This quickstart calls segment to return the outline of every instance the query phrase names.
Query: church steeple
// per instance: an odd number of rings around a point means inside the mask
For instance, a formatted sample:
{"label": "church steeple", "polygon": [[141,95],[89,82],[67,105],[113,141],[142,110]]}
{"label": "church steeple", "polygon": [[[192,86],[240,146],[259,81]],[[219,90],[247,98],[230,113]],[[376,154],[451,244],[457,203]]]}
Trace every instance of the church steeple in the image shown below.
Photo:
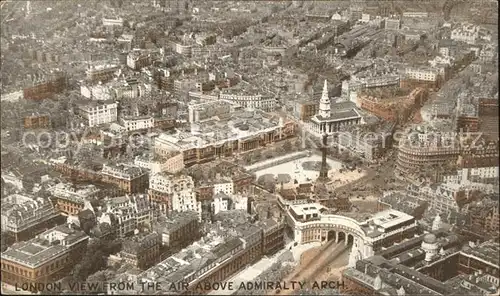
{"label": "church steeple", "polygon": [[319,111],[319,115],[324,118],[329,118],[331,114],[330,105],[330,101],[328,93],[328,87],[327,80],[325,79],[323,88],[322,95],[320,102]]}

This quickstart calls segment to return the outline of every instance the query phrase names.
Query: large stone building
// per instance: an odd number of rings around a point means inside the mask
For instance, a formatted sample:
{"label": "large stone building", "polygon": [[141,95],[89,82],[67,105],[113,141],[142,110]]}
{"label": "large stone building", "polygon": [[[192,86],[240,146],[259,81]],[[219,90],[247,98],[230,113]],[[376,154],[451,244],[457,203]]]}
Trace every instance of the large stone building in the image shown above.
{"label": "large stone building", "polygon": [[154,140],[154,151],[178,151],[183,153],[183,158],[185,166],[212,161],[218,158],[232,155],[238,153],[248,152],[273,143],[296,136],[296,124],[292,121],[287,121],[272,114],[263,112],[259,110],[241,110],[234,112],[228,112],[223,115],[220,114],[215,117],[191,124],[191,130],[188,132],[177,130],[175,134],[162,134]]}
{"label": "large stone building", "polygon": [[78,110],[80,115],[86,120],[89,127],[93,127],[102,124],[116,122],[118,117],[117,108],[117,104],[113,101],[93,101],[88,104],[84,104],[80,105]]}
{"label": "large stone building", "polygon": [[146,52],[136,51],[132,51],[128,54],[127,59],[127,66],[132,69],[135,70],[139,70],[150,65],[152,62],[152,58],[150,54]]}
{"label": "large stone building", "polygon": [[149,185],[149,175],[147,171],[142,168],[123,164],[117,165],[104,165],[101,173],[102,177],[101,182],[111,184],[118,186],[122,190],[127,193],[140,193],[145,192]]}
{"label": "large stone building", "polygon": [[428,94],[426,89],[417,88],[408,94],[408,95],[390,98],[374,97],[361,94],[357,99],[362,109],[366,110],[383,119],[389,121],[405,122],[416,109],[424,104],[427,99]]}
{"label": "large stone building", "polygon": [[7,236],[7,241],[20,241],[30,239],[50,227],[64,223],[65,219],[60,213],[50,200],[46,199],[15,194],[6,197],[2,200],[1,215],[1,222],[2,230]]}
{"label": "large stone building", "polygon": [[150,170],[150,174],[166,173],[170,173],[174,174],[179,172],[184,169],[183,154],[179,152],[174,152],[168,151],[158,150],[148,155],[141,155],[137,156],[134,160],[134,165]]}
{"label": "large stone building", "polygon": [[160,256],[161,238],[159,234],[154,232],[150,233],[142,233],[134,236],[125,240],[122,245],[122,249],[119,253],[116,259],[121,259],[125,262],[137,268],[144,270],[159,262]]}
{"label": "large stone building", "polygon": [[296,103],[294,107],[294,116],[300,120],[303,121],[308,121],[314,116],[318,113],[318,111],[319,105],[317,101],[313,100],[304,100]]}
{"label": "large stone building", "polygon": [[[382,125],[377,124],[377,127],[371,126],[360,126],[345,130],[338,134],[338,143],[339,147],[349,150],[352,153],[370,162],[376,161],[383,156],[386,151],[392,147],[392,137],[395,127],[395,123],[390,122]],[[369,127],[366,129],[362,127]]]}
{"label": "large stone building", "polygon": [[100,82],[104,83],[112,79],[113,79],[114,75],[120,68],[120,67],[116,65],[109,64],[107,65],[102,65],[92,66],[88,69],[86,71],[86,76],[89,81],[96,83],[96,82]]}
{"label": "large stone building", "polygon": [[90,204],[90,199],[96,198],[100,190],[96,187],[94,185],[90,185],[86,187],[78,188],[74,187],[69,184],[64,183],[60,183],[48,189],[52,196],[51,198],[55,206],[59,211],[65,215],[78,215],[78,213],[86,208],[93,208]]}
{"label": "large stone building", "polygon": [[[219,283],[228,279],[249,265],[255,263],[265,255],[273,253],[283,245],[282,226],[275,223],[263,222],[257,225],[249,224],[245,218],[242,224],[228,223],[224,221],[218,221],[211,232],[201,240],[177,253],[173,254],[155,266],[145,271],[136,278],[137,281],[145,283],[162,282],[162,293],[168,293],[169,286],[187,282],[188,290],[180,291],[169,291],[176,293],[207,293],[211,290],[197,290],[199,282],[203,285],[208,284]],[[148,291],[131,291],[135,293],[145,293]]]}
{"label": "large stone building", "polygon": [[468,211],[470,219],[470,228],[475,232],[488,236],[494,237],[498,237],[500,228],[499,201],[487,198],[483,199],[483,200],[470,204],[468,208]]}
{"label": "large stone building", "polygon": [[388,210],[374,214],[371,218],[361,221],[346,216],[330,214],[326,212],[327,208],[317,203],[306,203],[286,206],[287,210],[287,222],[294,232],[294,238],[296,242],[303,244],[311,242],[325,242],[329,240],[343,241],[347,244],[353,244],[359,251],[363,258],[371,256],[376,252],[391,245],[396,242],[400,242],[406,238],[411,238],[417,232],[418,228],[417,223],[413,217],[405,213],[393,210]]}
{"label": "large stone building", "polygon": [[414,130],[399,141],[398,153],[396,161],[397,171],[405,173],[421,173],[432,166],[441,166],[452,163],[456,164],[463,174],[462,178],[471,179],[487,179],[492,180],[497,172],[494,168],[498,163],[499,155],[499,141],[489,141],[486,139],[472,139],[473,137],[466,139],[457,137],[455,132],[451,132],[435,131],[431,130],[427,131]]}
{"label": "large stone building", "polygon": [[113,227],[114,227],[116,235],[123,237],[133,233],[137,230],[150,227],[153,219],[153,211],[150,205],[149,199],[146,194],[137,194],[133,195],[128,195],[105,199],[105,208],[102,214],[97,220],[101,223],[107,223]]}
{"label": "large stone building", "polygon": [[164,215],[168,215],[172,211],[182,212],[187,211],[195,211],[201,216],[201,203],[197,201],[194,183],[192,178],[190,176],[180,175],[174,175],[165,173],[161,173],[151,176],[150,182],[150,186],[148,193],[153,208],[160,213]]}
{"label": "large stone building", "polygon": [[33,79],[29,83],[23,90],[23,98],[30,100],[41,100],[52,97],[55,94],[62,92],[66,88],[67,84],[67,78],[65,73],[59,72],[53,72],[55,73],[50,73],[39,75],[34,74],[32,77]]}
{"label": "large stone building", "polygon": [[362,117],[354,107],[350,104],[338,103],[331,104],[330,98],[329,98],[327,81],[325,80],[323,91],[319,106],[319,111],[316,115],[312,117],[310,121],[307,125],[308,129],[314,134],[318,135],[327,134],[332,134],[339,131],[342,126],[353,125],[362,123]]}
{"label": "large stone building", "polygon": [[489,241],[477,246],[472,243],[469,247],[465,238],[440,229],[435,220],[432,232],[419,235],[389,247],[368,258],[360,260],[350,260],[349,268],[343,271],[342,278],[344,284],[342,292],[353,295],[498,295],[499,281],[499,246],[498,242]]}
{"label": "large stone building", "polygon": [[172,212],[167,216],[160,216],[153,224],[153,229],[160,234],[161,240],[161,253],[162,259],[167,255],[180,250],[186,247],[195,241],[199,239],[201,235],[200,228],[199,213],[192,211],[186,211],[184,212]]}
{"label": "large stone building", "polygon": [[17,285],[27,284],[32,292],[38,292],[36,283],[46,284],[53,283],[66,276],[76,263],[80,261],[85,251],[89,238],[83,231],[75,230],[65,225],[61,225],[44,232],[29,241],[16,243],[1,254],[1,276],[2,286],[6,285],[11,287]]}

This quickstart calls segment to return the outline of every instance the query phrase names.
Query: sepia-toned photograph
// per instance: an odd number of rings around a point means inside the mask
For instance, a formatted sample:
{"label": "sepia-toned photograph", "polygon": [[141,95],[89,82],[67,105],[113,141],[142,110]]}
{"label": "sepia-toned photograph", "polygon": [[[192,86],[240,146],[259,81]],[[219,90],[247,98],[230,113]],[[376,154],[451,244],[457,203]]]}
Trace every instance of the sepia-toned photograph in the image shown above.
{"label": "sepia-toned photograph", "polygon": [[418,296],[500,296],[500,147],[499,143],[498,0],[222,0],[0,0],[1,242],[1,294],[7,295],[235,295]]}

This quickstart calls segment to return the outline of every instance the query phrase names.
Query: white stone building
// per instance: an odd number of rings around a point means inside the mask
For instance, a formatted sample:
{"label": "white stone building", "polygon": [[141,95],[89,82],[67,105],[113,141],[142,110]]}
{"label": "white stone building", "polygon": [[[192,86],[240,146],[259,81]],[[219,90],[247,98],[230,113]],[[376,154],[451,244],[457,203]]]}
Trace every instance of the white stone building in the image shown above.
{"label": "white stone building", "polygon": [[[175,175],[162,173],[153,175],[150,179],[150,189],[160,193],[165,194],[170,197],[171,203],[171,210],[180,212],[191,211],[195,211],[201,216],[201,202],[198,202],[196,198],[196,193],[194,190],[194,181],[190,176],[184,175]],[[161,212],[159,213],[167,214],[169,209],[168,209],[166,204],[157,204],[153,206]]]}
{"label": "white stone building", "polygon": [[480,28],[477,26],[470,24],[466,25],[463,25],[459,27],[452,30],[450,38],[452,40],[464,42],[468,44],[475,44],[477,39],[479,38],[479,34]]}
{"label": "white stone building", "polygon": [[106,222],[115,227],[118,235],[120,236],[124,236],[133,232],[141,227],[146,227],[151,225],[151,221],[153,217],[153,213],[147,194],[138,194],[136,195],[129,195],[112,198],[105,201],[105,211],[102,216],[98,218],[100,223]]}
{"label": "white stone building", "polygon": [[227,211],[231,209],[230,206],[231,200],[229,196],[223,193],[219,193],[215,195],[211,204],[212,209],[212,213],[215,215],[221,212]]}
{"label": "white stone building", "polygon": [[342,108],[343,104],[331,104],[330,97],[329,99],[327,82],[325,79],[321,100],[320,99],[319,112],[311,118],[310,123],[307,124],[307,128],[315,135],[320,136],[323,134],[332,134],[338,131],[342,127],[346,125],[353,125],[362,123],[362,117],[355,108]]}
{"label": "white stone building", "polygon": [[121,123],[125,130],[128,131],[146,130],[154,127],[154,120],[152,116],[128,116],[130,117],[125,117],[121,118]]}
{"label": "white stone building", "polygon": [[183,154],[179,152],[170,152],[169,154],[163,155],[154,155],[154,154],[143,156],[137,156],[134,161],[134,165],[150,170],[151,174],[156,174],[165,172],[174,174],[180,171],[184,168]]}
{"label": "white stone building", "polygon": [[436,68],[430,67],[407,67],[405,70],[405,74],[406,78],[415,80],[432,82],[436,82],[438,79],[440,73]]}
{"label": "white stone building", "polygon": [[110,101],[100,101],[98,102],[94,101],[86,105],[80,105],[78,110],[80,115],[87,120],[89,127],[97,126],[102,124],[111,123],[117,121],[117,103]]}
{"label": "white stone building", "polygon": [[222,92],[219,97],[220,99],[229,101],[237,104],[245,108],[260,109],[266,111],[272,111],[276,105],[276,100],[274,97],[261,95],[262,94],[248,95],[242,95]]}
{"label": "white stone building", "polygon": [[214,183],[213,186],[214,195],[218,194],[219,193],[223,193],[229,196],[231,196],[234,192],[233,182],[230,180],[226,181],[222,181],[222,180]]}

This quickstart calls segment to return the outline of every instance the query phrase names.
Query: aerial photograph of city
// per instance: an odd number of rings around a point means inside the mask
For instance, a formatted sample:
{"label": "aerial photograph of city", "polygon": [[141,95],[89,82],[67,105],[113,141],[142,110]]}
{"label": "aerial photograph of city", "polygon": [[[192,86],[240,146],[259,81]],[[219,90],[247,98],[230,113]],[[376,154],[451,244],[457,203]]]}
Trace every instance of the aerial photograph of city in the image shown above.
{"label": "aerial photograph of city", "polygon": [[7,295],[320,295],[343,296],[500,296],[500,286],[498,0],[339,0],[305,1],[127,0],[0,0],[1,222],[1,293]]}

